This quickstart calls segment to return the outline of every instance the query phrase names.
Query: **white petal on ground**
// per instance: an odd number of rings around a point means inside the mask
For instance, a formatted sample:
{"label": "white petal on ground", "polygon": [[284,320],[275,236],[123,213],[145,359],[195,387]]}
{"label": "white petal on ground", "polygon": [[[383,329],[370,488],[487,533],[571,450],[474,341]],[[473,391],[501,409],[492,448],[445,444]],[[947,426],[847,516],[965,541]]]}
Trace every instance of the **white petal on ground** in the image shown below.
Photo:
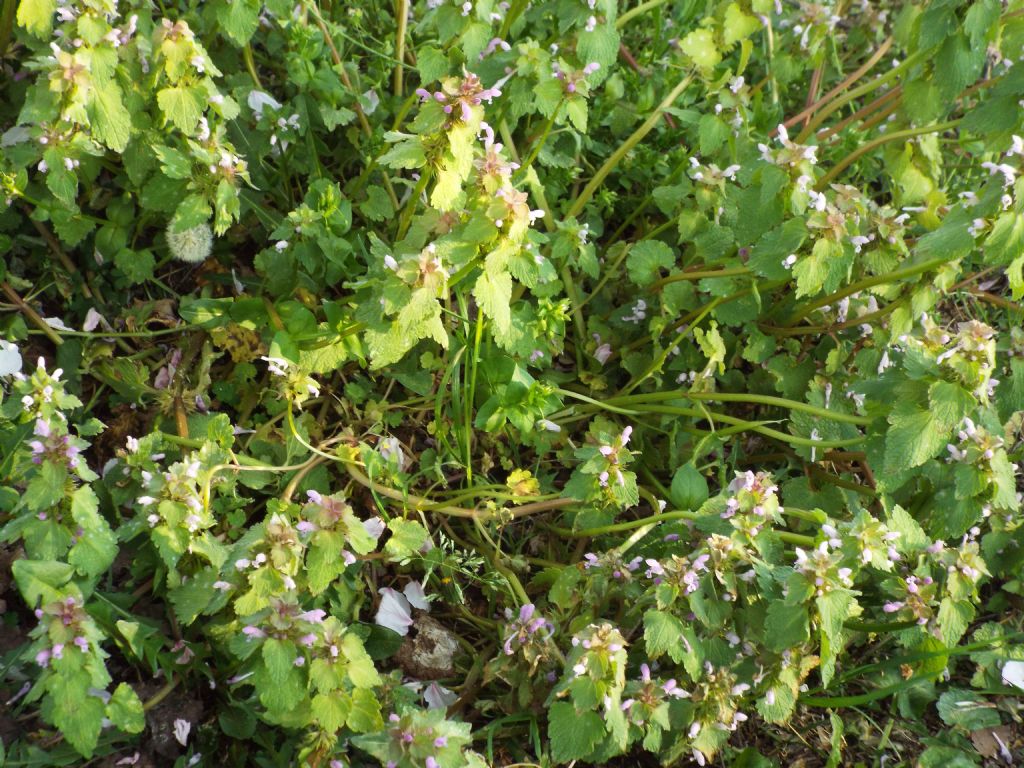
{"label": "white petal on ground", "polygon": [[382,518],[375,516],[364,521],[363,524],[365,529],[370,536],[375,539],[379,539],[385,529],[385,524]]}
{"label": "white petal on ground", "polygon": [[104,319],[102,315],[94,308],[90,308],[87,313],[83,326],[83,331],[88,332],[94,331]]}
{"label": "white petal on ground", "polygon": [[403,590],[405,596],[413,607],[426,611],[430,611],[430,605],[424,592],[421,582],[412,581],[407,584]]}
{"label": "white petal on ground", "polygon": [[0,340],[0,376],[9,376],[21,372],[23,361],[18,348],[14,343],[4,340]]}
{"label": "white petal on ground", "polygon": [[441,686],[435,682],[431,682],[424,693],[424,699],[428,708],[433,709],[447,708],[456,702],[458,697],[454,692]]}
{"label": "white petal on ground", "polygon": [[1006,661],[1002,669],[1002,679],[1007,684],[1024,690],[1024,661],[1016,660]]}
{"label": "white petal on ground", "polygon": [[187,720],[178,718],[174,722],[174,732],[175,738],[182,746],[186,746],[191,728],[191,723]]}
{"label": "white petal on ground", "polygon": [[375,617],[376,623],[404,636],[408,634],[408,629],[413,623],[410,604],[404,595],[390,588],[382,588],[378,591],[382,596],[379,608]]}
{"label": "white petal on ground", "polygon": [[52,328],[64,331],[71,331],[73,330],[64,323],[60,318],[52,317],[48,317],[43,320]]}

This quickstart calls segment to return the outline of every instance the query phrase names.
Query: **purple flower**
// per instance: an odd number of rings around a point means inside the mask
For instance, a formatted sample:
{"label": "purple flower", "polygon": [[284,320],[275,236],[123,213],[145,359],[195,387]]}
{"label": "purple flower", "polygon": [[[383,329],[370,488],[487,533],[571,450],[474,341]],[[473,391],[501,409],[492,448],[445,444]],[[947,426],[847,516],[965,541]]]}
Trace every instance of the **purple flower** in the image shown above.
{"label": "purple flower", "polygon": [[245,626],[242,630],[243,634],[250,639],[266,637],[266,633],[260,628],[253,626]]}

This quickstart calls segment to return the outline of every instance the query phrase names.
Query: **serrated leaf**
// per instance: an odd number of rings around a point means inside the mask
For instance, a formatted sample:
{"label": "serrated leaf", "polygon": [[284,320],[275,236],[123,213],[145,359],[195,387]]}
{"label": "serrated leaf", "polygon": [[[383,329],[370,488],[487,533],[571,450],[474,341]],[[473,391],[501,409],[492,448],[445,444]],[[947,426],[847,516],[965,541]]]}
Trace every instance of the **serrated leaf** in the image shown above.
{"label": "serrated leaf", "polygon": [[118,548],[116,537],[105,520],[98,513],[98,499],[90,486],[84,484],[73,493],[71,500],[71,513],[73,519],[82,532],[68,553],[68,561],[82,574],[92,577],[100,575],[109,568],[117,554]]}
{"label": "serrated leaf", "polygon": [[681,663],[686,654],[685,648],[682,641],[684,629],[682,622],[671,614],[661,611],[651,610],[644,613],[644,639],[647,653],[650,658],[655,659],[664,654],[668,654],[676,663]]}
{"label": "serrated leaf", "polygon": [[721,54],[717,48],[712,31],[708,29],[698,29],[690,32],[679,43],[680,50],[692,59],[695,65],[704,70],[713,69],[721,60]]}
{"label": "serrated leaf", "polygon": [[53,17],[57,8],[57,0],[22,0],[18,7],[17,16],[17,23],[39,38],[44,39],[51,35]]}
{"label": "serrated leaf", "polygon": [[356,688],[352,692],[352,705],[346,721],[349,728],[358,733],[369,733],[380,729],[383,725],[380,706],[376,693],[372,689]]}
{"label": "serrated leaf", "polygon": [[646,240],[638,243],[632,247],[626,259],[627,272],[630,280],[635,284],[642,287],[652,283],[661,277],[660,270],[669,270],[675,265],[675,255],[670,247],[662,241],[654,240]]}
{"label": "serrated leaf", "polygon": [[800,645],[809,639],[809,620],[807,611],[802,605],[792,606],[780,600],[770,603],[765,620],[765,644],[769,649],[780,652],[793,648]]}
{"label": "serrated leaf", "polygon": [[116,152],[123,152],[130,138],[132,125],[129,113],[124,105],[121,90],[113,79],[103,82],[94,82],[94,89],[89,106],[90,125],[92,136]]}
{"label": "serrated leaf", "polygon": [[127,733],[140,733],[145,727],[145,718],[142,703],[134,689],[126,683],[119,683],[106,707],[106,717],[119,729]]}
{"label": "serrated leaf", "polygon": [[157,102],[163,114],[165,122],[169,122],[190,137],[195,131],[206,105],[206,100],[201,89],[197,87],[179,86],[171,86],[160,90],[157,94]]}
{"label": "serrated leaf", "polygon": [[548,734],[551,744],[551,757],[558,764],[587,758],[602,740],[605,734],[604,721],[594,712],[589,711],[578,713],[572,704],[560,701],[551,705],[548,714]]}
{"label": "serrated leaf", "polygon": [[480,308],[487,317],[491,319],[500,334],[506,334],[510,331],[511,319],[510,309],[512,289],[512,282],[511,277],[506,271],[495,274],[485,271],[480,275],[473,289],[473,294]]}

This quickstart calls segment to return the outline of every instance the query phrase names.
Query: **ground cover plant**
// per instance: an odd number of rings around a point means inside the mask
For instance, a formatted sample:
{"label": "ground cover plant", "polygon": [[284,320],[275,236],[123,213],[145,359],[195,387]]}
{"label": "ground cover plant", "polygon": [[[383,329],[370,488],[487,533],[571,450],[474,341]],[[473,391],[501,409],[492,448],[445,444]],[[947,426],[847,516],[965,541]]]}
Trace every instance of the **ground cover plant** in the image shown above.
{"label": "ground cover plant", "polygon": [[1024,757],[1024,562],[1020,466],[1024,445],[1024,179],[1024,1],[472,0],[297,0],[3,0],[0,15],[0,715],[0,766],[273,766],[435,768],[578,765],[1001,765]]}

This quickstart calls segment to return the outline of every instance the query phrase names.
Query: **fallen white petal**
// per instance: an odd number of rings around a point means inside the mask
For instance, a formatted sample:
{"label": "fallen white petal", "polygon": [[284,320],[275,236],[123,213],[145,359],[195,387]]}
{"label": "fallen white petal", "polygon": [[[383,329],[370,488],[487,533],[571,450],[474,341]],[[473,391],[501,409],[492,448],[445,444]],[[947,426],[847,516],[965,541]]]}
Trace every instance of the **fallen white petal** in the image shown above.
{"label": "fallen white petal", "polygon": [[191,727],[190,721],[181,718],[174,720],[174,732],[175,738],[182,746],[186,746]]}
{"label": "fallen white petal", "polygon": [[424,592],[421,582],[412,581],[407,584],[403,590],[405,596],[413,607],[426,611],[430,611],[430,605]]}
{"label": "fallen white petal", "polygon": [[1006,662],[1002,669],[1002,678],[1005,683],[1019,688],[1024,690],[1024,661],[1014,660]]}
{"label": "fallen white petal", "polygon": [[4,340],[0,340],[0,376],[8,376],[21,372],[23,361],[18,348],[14,343]]}
{"label": "fallen white petal", "polygon": [[408,629],[413,623],[410,604],[404,595],[390,588],[382,588],[378,591],[382,596],[381,602],[374,620],[378,625],[383,626],[403,636],[408,634]]}

